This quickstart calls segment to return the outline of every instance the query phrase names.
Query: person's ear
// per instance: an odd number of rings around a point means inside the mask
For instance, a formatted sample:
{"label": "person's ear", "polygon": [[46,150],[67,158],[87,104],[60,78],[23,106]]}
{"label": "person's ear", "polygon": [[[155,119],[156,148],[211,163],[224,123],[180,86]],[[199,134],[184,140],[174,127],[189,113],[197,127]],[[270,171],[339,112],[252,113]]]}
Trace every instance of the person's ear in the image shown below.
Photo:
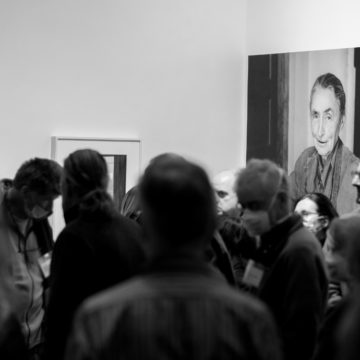
{"label": "person's ear", "polygon": [[20,192],[21,195],[26,196],[29,194],[30,190],[28,186],[26,185],[25,185],[21,187],[19,192]]}
{"label": "person's ear", "polygon": [[325,229],[328,228],[329,224],[330,224],[330,220],[329,220],[328,216],[323,216],[322,221],[323,226]]}
{"label": "person's ear", "polygon": [[343,115],[340,121],[340,124],[339,133],[342,131],[346,120],[346,116],[344,115]]}

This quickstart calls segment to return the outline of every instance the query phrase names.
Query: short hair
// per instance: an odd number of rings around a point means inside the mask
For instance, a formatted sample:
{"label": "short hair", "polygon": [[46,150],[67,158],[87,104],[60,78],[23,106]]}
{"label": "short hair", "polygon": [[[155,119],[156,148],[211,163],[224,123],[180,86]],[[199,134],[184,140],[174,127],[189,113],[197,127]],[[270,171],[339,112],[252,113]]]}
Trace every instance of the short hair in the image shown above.
{"label": "short hair", "polygon": [[50,192],[57,195],[61,195],[61,185],[62,167],[56,162],[52,160],[39,158],[34,158],[23,163],[18,170],[13,181],[13,186],[18,190],[27,185],[30,190],[42,195]]}
{"label": "short hair", "polygon": [[318,213],[322,216],[327,216],[330,221],[331,221],[335,218],[336,218],[340,217],[330,200],[326,195],[319,193],[309,193],[304,195],[297,200],[296,200],[294,208],[301,201],[305,199],[309,199],[313,201],[316,205],[318,209]]}
{"label": "short hair", "polygon": [[289,185],[287,177],[284,171],[273,162],[266,159],[252,159],[248,161],[246,168],[242,169],[239,174],[235,184],[235,189],[237,194],[244,188],[251,186],[256,187],[265,194],[266,198],[270,198],[278,189],[278,192],[282,191],[288,195],[288,201],[290,207]]}
{"label": "short hair", "polygon": [[310,98],[310,111],[311,109],[312,100],[315,92],[318,87],[325,89],[330,89],[334,91],[335,97],[338,101],[340,112],[340,117],[345,116],[346,102],[346,97],[344,89],[342,84],[340,80],[334,75],[330,73],[326,73],[318,77],[315,82],[312,88]]}
{"label": "short hair", "polygon": [[64,177],[66,182],[80,199],[80,210],[88,212],[93,212],[99,208],[105,212],[109,212],[113,207],[113,202],[107,191],[108,183],[109,182],[108,171],[106,162],[101,154],[94,150],[88,149],[82,149],[72,153],[64,160]]}
{"label": "short hair", "polygon": [[198,242],[193,240],[203,240],[207,237],[211,240],[211,236],[216,226],[216,209],[215,196],[211,184],[205,171],[199,166],[190,162],[179,156],[167,156],[161,155],[152,160],[146,169],[139,185],[140,200],[144,218],[144,224],[149,221],[160,241],[171,240],[173,246],[178,246],[190,244],[197,246]]}

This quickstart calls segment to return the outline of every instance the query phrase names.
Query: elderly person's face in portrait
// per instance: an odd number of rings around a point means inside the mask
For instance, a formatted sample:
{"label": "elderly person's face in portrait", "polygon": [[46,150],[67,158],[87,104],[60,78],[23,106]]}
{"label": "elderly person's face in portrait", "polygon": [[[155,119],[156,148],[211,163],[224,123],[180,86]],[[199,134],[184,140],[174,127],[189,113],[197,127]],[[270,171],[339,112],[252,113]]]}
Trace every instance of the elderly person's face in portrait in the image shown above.
{"label": "elderly person's face in portrait", "polygon": [[357,196],[356,201],[359,205],[360,203],[360,164],[359,164],[356,171],[353,175],[352,185],[356,187],[357,191]]}
{"label": "elderly person's face in portrait", "polygon": [[310,107],[311,125],[314,142],[315,147],[320,155],[326,160],[327,156],[331,153],[338,139],[340,131],[342,130],[344,123],[344,116],[341,117],[339,100],[335,96],[335,94],[332,88],[328,88],[316,87],[312,97]]}

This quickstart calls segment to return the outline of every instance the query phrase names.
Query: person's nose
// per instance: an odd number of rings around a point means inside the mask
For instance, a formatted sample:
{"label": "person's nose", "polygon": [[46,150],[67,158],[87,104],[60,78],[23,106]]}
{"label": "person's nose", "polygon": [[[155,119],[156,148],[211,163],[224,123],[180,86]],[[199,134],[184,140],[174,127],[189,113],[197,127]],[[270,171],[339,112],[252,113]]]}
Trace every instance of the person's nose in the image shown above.
{"label": "person's nose", "polygon": [[325,133],[325,129],[324,126],[325,124],[324,117],[320,117],[319,120],[318,128],[317,130],[317,134],[318,138],[319,138],[323,137]]}
{"label": "person's nose", "polygon": [[352,185],[356,186],[360,186],[360,179],[359,174],[355,174],[352,181]]}

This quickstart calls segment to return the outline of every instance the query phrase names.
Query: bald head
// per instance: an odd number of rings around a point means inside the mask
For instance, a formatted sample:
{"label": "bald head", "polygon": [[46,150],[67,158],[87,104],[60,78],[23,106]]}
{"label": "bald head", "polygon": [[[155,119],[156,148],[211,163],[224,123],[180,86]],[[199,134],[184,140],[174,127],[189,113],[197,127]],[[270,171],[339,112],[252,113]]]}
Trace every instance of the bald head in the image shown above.
{"label": "bald head", "polygon": [[217,204],[217,213],[220,214],[225,213],[229,215],[237,217],[240,212],[240,207],[238,203],[237,196],[234,189],[235,182],[238,171],[234,169],[229,169],[231,170],[226,170],[219,173],[214,177],[212,183],[215,191]]}

